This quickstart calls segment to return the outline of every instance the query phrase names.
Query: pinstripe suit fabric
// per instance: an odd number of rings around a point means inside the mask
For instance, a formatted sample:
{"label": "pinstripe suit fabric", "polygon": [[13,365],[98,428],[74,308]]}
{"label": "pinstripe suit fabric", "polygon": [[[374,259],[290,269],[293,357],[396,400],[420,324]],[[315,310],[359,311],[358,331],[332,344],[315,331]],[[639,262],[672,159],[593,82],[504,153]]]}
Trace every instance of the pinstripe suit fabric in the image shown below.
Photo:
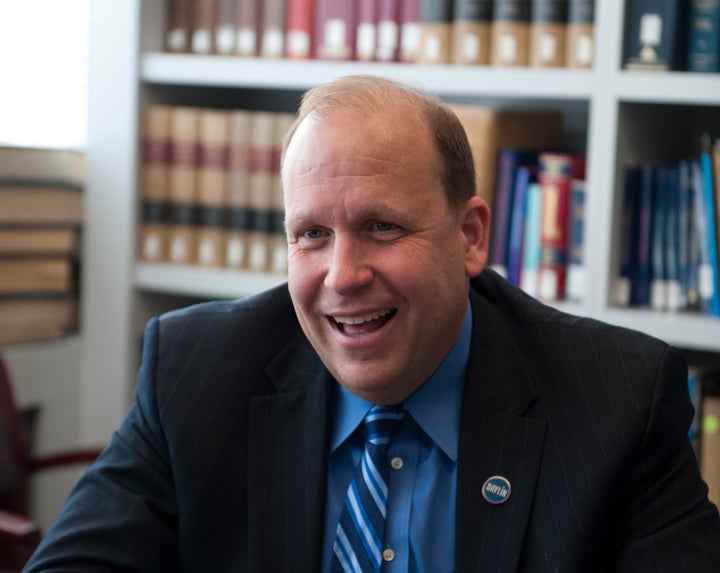
{"label": "pinstripe suit fabric", "polygon": [[[457,572],[720,572],[720,523],[716,509],[708,501],[686,433],[693,412],[687,395],[685,362],[678,351],[655,339],[586,319],[561,314],[530,299],[488,270],[472,282],[473,336],[463,401],[459,448],[455,559]],[[26,571],[241,572],[319,572],[325,497],[328,404],[335,384],[298,327],[285,286],[243,301],[208,303],[151,320],[147,327],[135,403],[104,454],[85,475]],[[510,499],[502,505],[487,504],[480,493],[483,480],[499,473],[513,484]]]}

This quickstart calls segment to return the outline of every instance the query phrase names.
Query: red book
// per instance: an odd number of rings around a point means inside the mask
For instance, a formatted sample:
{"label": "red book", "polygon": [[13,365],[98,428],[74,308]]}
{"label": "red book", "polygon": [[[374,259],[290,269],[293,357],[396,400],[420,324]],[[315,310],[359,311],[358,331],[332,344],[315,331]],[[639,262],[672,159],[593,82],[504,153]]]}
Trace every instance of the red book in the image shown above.
{"label": "red book", "polygon": [[572,179],[585,179],[585,156],[565,153],[541,153],[538,160],[539,164],[538,180],[542,189],[542,216],[540,241],[541,259],[539,274],[539,298],[547,301],[562,300],[565,296],[566,279],[569,243],[570,203]]}
{"label": "red book", "polygon": [[400,35],[399,22],[399,4],[398,0],[386,0],[379,3],[378,7],[377,22],[377,35],[376,60],[389,62],[398,60]]}
{"label": "red book", "polygon": [[290,59],[308,59],[312,57],[312,46],[314,22],[314,12],[315,4],[314,0],[287,0],[286,47],[285,45],[286,57]]}
{"label": "red book", "polygon": [[377,12],[375,0],[357,0],[357,6],[356,52],[356,59],[364,61],[372,61],[375,56],[377,41]]}
{"label": "red book", "polygon": [[315,24],[316,38],[316,58],[326,60],[351,60],[355,58],[356,29],[357,25],[356,16],[356,0],[316,0]]}

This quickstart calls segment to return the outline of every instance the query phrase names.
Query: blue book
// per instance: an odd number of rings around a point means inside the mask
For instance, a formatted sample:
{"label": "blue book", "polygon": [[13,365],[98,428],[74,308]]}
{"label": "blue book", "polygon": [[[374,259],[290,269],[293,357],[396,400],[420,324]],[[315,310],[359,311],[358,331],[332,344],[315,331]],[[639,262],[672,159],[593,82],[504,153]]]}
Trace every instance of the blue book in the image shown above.
{"label": "blue book", "polygon": [[688,6],[686,0],[628,0],[625,39],[624,67],[628,69],[643,70],[683,70],[685,66]]}
{"label": "blue book", "polygon": [[520,285],[522,266],[523,237],[525,225],[525,216],[528,186],[532,183],[537,182],[537,166],[519,166],[516,171],[515,178],[515,185],[510,223],[510,232],[508,244],[507,280],[516,286]]}
{"label": "blue book", "polygon": [[523,241],[523,261],[520,279],[520,286],[525,292],[534,297],[538,296],[538,274],[541,258],[540,238],[542,207],[542,189],[539,183],[531,183],[528,187],[527,192],[525,216],[525,225]]}
{"label": "blue book", "polygon": [[653,310],[662,311],[667,310],[668,276],[668,270],[666,266],[666,255],[668,248],[666,240],[666,230],[668,211],[668,187],[666,179],[666,169],[662,166],[658,166],[656,173],[656,183],[653,189],[652,229],[651,250],[651,276],[650,305]]}
{"label": "blue book", "polygon": [[720,71],[720,0],[690,0],[688,51],[687,56],[687,70],[694,72],[716,73]]}
{"label": "blue book", "polygon": [[639,221],[639,214],[640,182],[641,170],[639,166],[634,165],[625,167],[624,173],[619,252],[619,259],[618,280],[615,288],[614,301],[617,306],[625,307],[630,305],[633,275],[637,264],[637,248]]}
{"label": "blue book", "polygon": [[665,265],[667,286],[666,287],[666,307],[668,311],[677,312],[683,305],[680,272],[680,202],[678,169],[676,165],[662,167],[660,175],[660,185],[665,191]]}
{"label": "blue book", "polygon": [[636,256],[636,263],[631,282],[630,306],[649,306],[651,301],[650,295],[652,271],[652,258],[651,254],[653,231],[653,218],[656,180],[656,171],[655,166],[648,164],[643,164],[640,169],[640,180],[638,206]]}
{"label": "blue book", "polygon": [[493,204],[493,220],[490,245],[490,267],[506,278],[508,273],[508,249],[510,234],[511,217],[516,174],[518,166],[537,165],[539,153],[535,151],[519,150],[511,148],[504,148],[499,151],[497,173]]}
{"label": "blue book", "polygon": [[718,230],[716,218],[717,209],[716,200],[716,195],[711,153],[709,149],[705,149],[701,154],[700,163],[702,174],[703,190],[706,209],[708,250],[708,260],[710,267],[712,286],[712,292],[710,302],[710,312],[713,316],[720,317],[720,274],[717,234]]}
{"label": "blue book", "polygon": [[689,176],[689,168],[687,162],[682,161],[677,164],[677,221],[678,255],[677,259],[678,269],[678,277],[680,290],[679,295],[679,309],[685,309],[689,307],[690,293],[690,263],[691,241],[695,232],[691,218],[692,212],[692,198],[690,193]]}
{"label": "blue book", "polygon": [[[700,161],[694,160],[691,164],[691,182],[693,190],[695,211],[696,233],[698,244],[698,286],[700,309],[707,314],[716,315],[717,299],[716,279],[713,275],[717,272],[717,255],[714,240],[715,235],[712,194],[712,186],[707,192],[703,174],[703,167]],[[710,194],[710,201],[707,200]]]}

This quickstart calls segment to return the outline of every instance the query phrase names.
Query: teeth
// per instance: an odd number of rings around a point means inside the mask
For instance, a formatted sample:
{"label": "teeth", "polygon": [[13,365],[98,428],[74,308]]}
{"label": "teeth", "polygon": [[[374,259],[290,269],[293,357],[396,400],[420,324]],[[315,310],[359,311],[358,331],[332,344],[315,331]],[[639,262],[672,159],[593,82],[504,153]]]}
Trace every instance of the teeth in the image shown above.
{"label": "teeth", "polygon": [[361,324],[365,322],[377,319],[387,315],[392,311],[389,310],[383,310],[363,315],[357,316],[350,316],[346,317],[340,316],[334,317],[334,319],[337,323],[344,324]]}

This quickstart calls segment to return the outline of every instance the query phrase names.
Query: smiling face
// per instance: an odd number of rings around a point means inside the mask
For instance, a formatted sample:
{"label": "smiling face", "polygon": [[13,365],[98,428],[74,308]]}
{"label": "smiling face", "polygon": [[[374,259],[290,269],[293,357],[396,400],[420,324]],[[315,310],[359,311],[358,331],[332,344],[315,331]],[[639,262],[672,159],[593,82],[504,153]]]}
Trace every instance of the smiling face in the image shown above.
{"label": "smiling face", "polygon": [[402,401],[430,377],[459,336],[468,294],[468,277],[479,273],[486,263],[489,210],[482,200],[474,196],[460,210],[449,208],[439,177],[439,161],[427,127],[411,108],[395,105],[367,116],[340,109],[319,118],[310,114],[299,126],[285,154],[283,167],[290,295],[303,330],[334,377],[351,392],[371,402],[388,404]]}

